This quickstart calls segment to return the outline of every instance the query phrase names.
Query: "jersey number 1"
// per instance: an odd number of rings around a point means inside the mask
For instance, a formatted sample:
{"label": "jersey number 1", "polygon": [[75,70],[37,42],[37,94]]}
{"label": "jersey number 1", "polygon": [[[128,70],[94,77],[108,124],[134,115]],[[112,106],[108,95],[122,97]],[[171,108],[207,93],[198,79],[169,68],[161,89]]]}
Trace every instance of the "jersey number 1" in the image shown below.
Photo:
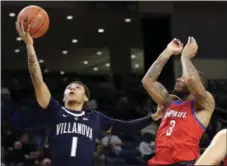
{"label": "jersey number 1", "polygon": [[77,137],[73,137],[72,141],[71,150],[71,155],[69,156],[73,157],[76,157],[77,147],[78,142],[78,138]]}
{"label": "jersey number 1", "polygon": [[176,121],[175,120],[171,120],[170,122],[170,126],[168,131],[166,133],[167,136],[170,136],[172,133],[174,126],[175,128]]}

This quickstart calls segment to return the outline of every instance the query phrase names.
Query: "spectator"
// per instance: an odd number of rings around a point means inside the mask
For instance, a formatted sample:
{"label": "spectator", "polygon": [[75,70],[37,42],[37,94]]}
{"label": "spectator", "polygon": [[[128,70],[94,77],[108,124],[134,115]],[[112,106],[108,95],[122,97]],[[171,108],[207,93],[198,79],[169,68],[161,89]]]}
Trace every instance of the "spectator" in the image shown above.
{"label": "spectator", "polygon": [[5,98],[10,99],[11,97],[10,91],[9,91],[8,87],[2,87],[1,90],[1,94],[3,98]]}
{"label": "spectator", "polygon": [[44,159],[45,158],[49,158],[50,156],[50,152],[48,140],[48,137],[46,137],[44,141],[43,154]]}
{"label": "spectator", "polygon": [[23,150],[24,154],[28,155],[32,152],[36,151],[36,149],[34,145],[30,143],[29,142],[28,132],[24,132],[26,133],[22,134],[21,138],[20,136],[20,141],[23,146]]}
{"label": "spectator", "polygon": [[43,160],[41,164],[41,166],[51,166],[51,160],[47,158],[43,159]]}
{"label": "spectator", "polygon": [[28,165],[32,165],[36,163],[37,165],[39,162],[39,160],[41,156],[41,152],[38,150],[33,152],[32,151],[29,155],[25,155],[26,161],[25,159],[25,164]]}
{"label": "spectator", "polygon": [[[34,131],[34,142],[31,141],[29,133],[25,132],[19,139],[20,141],[15,142],[17,139],[18,131],[20,135],[24,128],[34,128],[32,123],[38,122],[38,127],[34,130],[43,129],[43,124],[41,120],[34,121],[39,118],[39,114],[45,118],[46,112],[40,111],[40,108],[35,105],[36,101],[31,98],[25,102],[20,102],[24,100],[23,91],[17,96],[19,97],[15,102],[15,91],[10,94],[8,89],[3,89],[2,94],[2,119],[2,152],[1,156],[2,166],[16,165],[37,166],[51,166],[51,161],[49,158],[50,151],[47,136],[43,145],[43,138],[39,135],[49,135],[49,133],[39,134]],[[143,139],[138,133],[138,138],[132,139],[132,136],[118,133],[114,134],[108,133],[105,137],[100,140],[96,140],[97,145],[97,150],[94,154],[95,162],[95,166],[103,166],[106,161],[110,159],[111,163],[116,166],[126,164],[133,165],[137,164],[136,158],[142,161],[140,163],[145,165],[143,162],[152,156],[154,151],[154,138],[156,134],[157,127],[156,122],[143,129],[141,132],[146,137],[147,133],[152,134],[153,138]],[[134,103],[130,102],[130,96],[125,97],[124,91],[121,95],[123,95],[117,106],[116,105],[116,103],[119,99],[116,92],[113,96],[112,92],[104,95],[103,100],[99,99],[97,100],[100,108],[110,111],[115,107],[119,106],[118,109],[125,117],[132,117],[135,115],[127,115],[134,111],[122,111],[123,108],[132,109],[130,104],[134,104],[132,108],[138,110],[145,107],[141,105],[146,101],[150,102],[150,99],[141,98],[138,94],[135,94],[136,100]],[[205,150],[213,136],[227,124],[224,120],[226,115],[226,109],[223,109],[224,113],[219,111],[220,110],[215,111],[212,122],[207,129],[201,141],[201,147]],[[216,98],[217,105],[226,108],[226,102],[225,104],[223,97]],[[104,148],[101,144],[101,142],[104,146],[109,148],[113,155],[111,156],[103,153]],[[156,109],[152,103],[146,103],[146,110],[150,112],[152,108]],[[35,144],[42,146],[42,150],[36,150]],[[117,119],[119,115],[114,109]],[[53,82],[57,89],[56,81]],[[223,104],[219,104],[219,99]],[[60,98],[62,94],[60,92],[59,97]],[[98,94],[100,94],[100,90],[98,90]],[[91,104],[95,105],[98,103],[93,103]],[[124,146],[122,146],[122,142],[124,142]],[[221,116],[222,121],[219,120]],[[116,161],[120,162],[122,163],[116,163]],[[133,88],[129,88],[130,91]],[[123,164],[121,160],[124,160]]]}
{"label": "spectator", "polygon": [[5,163],[4,162],[4,157],[6,154],[5,150],[2,146],[1,148],[1,164]]}
{"label": "spectator", "polygon": [[146,133],[149,133],[153,135],[156,135],[157,128],[158,128],[156,124],[155,123],[151,123],[150,125],[141,130],[141,133],[142,135]]}
{"label": "spectator", "polygon": [[97,150],[94,155],[95,157],[95,166],[105,166],[105,156],[103,152],[104,152],[103,148],[104,147],[100,144],[97,145]]}
{"label": "spectator", "polygon": [[140,153],[142,158],[146,160],[151,157],[151,156],[154,152],[154,142],[150,140],[153,140],[149,138],[153,137],[149,134],[144,134],[144,141],[140,142],[138,149]]}
{"label": "spectator", "polygon": [[11,129],[6,125],[5,124],[5,128],[3,130],[3,146],[6,150],[9,149],[10,146],[12,148],[13,145],[15,140],[15,136],[13,134]]}
{"label": "spectator", "polygon": [[24,163],[25,159],[25,156],[22,150],[22,143],[21,145],[20,141],[16,141],[14,144],[14,145],[13,149],[9,152],[6,158],[6,164],[9,165]]}
{"label": "spectator", "polygon": [[121,152],[122,148],[121,145],[122,147],[122,142],[120,138],[116,135],[112,135],[111,131],[107,131],[107,135],[106,136],[102,138],[101,142],[104,147],[110,148],[111,151],[116,155],[117,155]]}

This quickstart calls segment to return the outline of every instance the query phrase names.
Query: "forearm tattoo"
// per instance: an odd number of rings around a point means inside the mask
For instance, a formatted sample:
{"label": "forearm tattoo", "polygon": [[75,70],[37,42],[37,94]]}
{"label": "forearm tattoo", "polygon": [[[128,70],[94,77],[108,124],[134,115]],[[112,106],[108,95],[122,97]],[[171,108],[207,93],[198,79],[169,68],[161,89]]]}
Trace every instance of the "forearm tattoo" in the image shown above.
{"label": "forearm tattoo", "polygon": [[159,95],[160,93],[160,96],[164,99],[165,103],[168,102],[169,98],[170,100],[170,96],[168,92],[164,86],[162,84],[158,83],[156,84],[155,85],[153,88]]}
{"label": "forearm tattoo", "polygon": [[145,76],[145,79],[150,80],[152,84],[150,85],[146,85],[149,87],[147,91],[149,92],[152,97],[158,104],[163,105],[167,104],[169,101],[169,94],[168,92],[163,85],[158,82],[157,81],[158,78],[163,68],[167,62],[170,57],[170,55],[168,52],[164,51],[161,54],[155,61],[151,66],[147,72]]}
{"label": "forearm tattoo", "polygon": [[184,76],[189,77],[194,77],[192,78],[196,79],[196,81],[200,81],[200,79],[198,73],[196,69],[189,58],[182,58],[181,63],[182,61],[183,74]]}
{"label": "forearm tattoo", "polygon": [[201,96],[206,96],[206,91],[202,83],[201,82],[199,75],[196,69],[189,58],[186,57],[181,59],[182,63],[183,71],[183,75],[187,78],[191,78],[193,79],[188,79],[187,81],[187,85],[190,92],[194,94],[197,99],[201,98]]}
{"label": "forearm tattoo", "polygon": [[147,75],[148,77],[154,79],[152,80],[157,80],[157,79],[159,76],[163,68],[164,67],[168,60],[168,58],[165,58],[161,56],[159,56],[157,60],[156,58],[156,61],[152,64],[147,73]]}
{"label": "forearm tattoo", "polygon": [[212,110],[212,112],[215,106],[215,103],[213,98],[212,95],[208,95],[208,94],[202,83],[201,83],[199,75],[196,69],[189,58],[182,58],[181,61],[182,59],[183,74],[187,77],[193,78],[194,79],[190,79],[187,84],[189,91],[193,94],[196,99],[195,101],[196,103],[197,108],[200,109]]}
{"label": "forearm tattoo", "polygon": [[42,80],[41,71],[38,61],[38,60],[35,54],[28,53],[27,58],[28,56],[28,66],[31,78],[33,83],[35,84],[41,81]]}

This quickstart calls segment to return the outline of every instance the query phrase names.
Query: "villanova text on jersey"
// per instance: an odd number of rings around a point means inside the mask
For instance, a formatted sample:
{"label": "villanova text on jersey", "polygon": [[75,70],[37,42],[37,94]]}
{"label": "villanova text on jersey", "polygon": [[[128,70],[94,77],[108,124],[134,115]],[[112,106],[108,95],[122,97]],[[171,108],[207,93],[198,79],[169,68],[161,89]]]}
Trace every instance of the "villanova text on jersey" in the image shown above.
{"label": "villanova text on jersey", "polygon": [[92,140],[92,128],[84,124],[80,123],[73,122],[70,122],[66,123],[60,123],[56,125],[56,135],[63,134],[79,134],[89,138]]}
{"label": "villanova text on jersey", "polygon": [[100,138],[100,134],[105,131],[107,131],[111,126],[113,131],[120,131],[131,134],[136,131],[140,130],[150,124],[152,120],[150,116],[134,120],[128,121],[117,120],[112,118],[108,117],[101,113],[96,111],[73,111],[61,106],[55,99],[51,98],[50,102],[46,110],[48,117],[48,125],[50,146],[51,154],[52,166],[93,166],[93,157],[95,150],[95,142],[96,138]]}

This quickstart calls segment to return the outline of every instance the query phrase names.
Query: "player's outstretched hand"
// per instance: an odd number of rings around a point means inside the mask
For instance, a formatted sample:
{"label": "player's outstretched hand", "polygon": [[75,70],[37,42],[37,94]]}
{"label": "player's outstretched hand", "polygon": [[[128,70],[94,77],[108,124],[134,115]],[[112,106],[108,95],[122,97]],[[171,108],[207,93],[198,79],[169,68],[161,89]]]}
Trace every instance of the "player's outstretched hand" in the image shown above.
{"label": "player's outstretched hand", "polygon": [[184,56],[190,58],[190,59],[194,57],[197,52],[198,48],[198,45],[195,39],[193,38],[195,37],[190,37],[189,35],[188,40],[188,41],[184,48],[182,52],[182,56]]}
{"label": "player's outstretched hand", "polygon": [[[164,117],[166,110],[166,108],[162,105],[158,105],[157,108],[156,112],[151,115],[152,119],[155,121],[156,121]],[[181,101],[181,100],[178,96],[171,94],[170,95],[172,99],[173,100],[177,100]]]}
{"label": "player's outstretched hand", "polygon": [[19,35],[25,43],[27,45],[33,44],[33,40],[29,33],[30,27],[30,23],[28,26],[26,30],[24,30],[23,21],[17,21],[16,24],[16,28]]}
{"label": "player's outstretched hand", "polygon": [[157,111],[153,114],[151,116],[154,121],[156,121],[160,119],[164,116],[165,111],[165,107],[161,105],[158,105],[157,107]]}
{"label": "player's outstretched hand", "polygon": [[167,46],[167,50],[173,54],[171,55],[179,55],[182,51],[183,47],[183,43],[180,43],[182,42],[178,39],[174,38]]}

